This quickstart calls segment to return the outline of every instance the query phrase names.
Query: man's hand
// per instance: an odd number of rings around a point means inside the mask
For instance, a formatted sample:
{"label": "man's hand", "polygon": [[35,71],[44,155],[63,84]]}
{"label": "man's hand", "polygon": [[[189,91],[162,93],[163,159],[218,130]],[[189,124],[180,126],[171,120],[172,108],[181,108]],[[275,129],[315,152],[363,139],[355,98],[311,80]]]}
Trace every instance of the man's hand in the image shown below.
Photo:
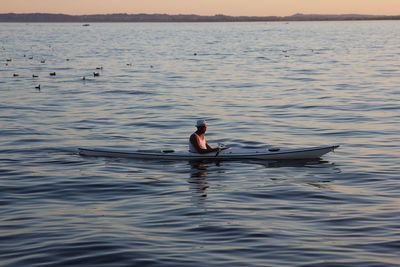
{"label": "man's hand", "polygon": [[230,147],[218,147],[214,149],[214,151],[219,153],[220,152],[229,148]]}

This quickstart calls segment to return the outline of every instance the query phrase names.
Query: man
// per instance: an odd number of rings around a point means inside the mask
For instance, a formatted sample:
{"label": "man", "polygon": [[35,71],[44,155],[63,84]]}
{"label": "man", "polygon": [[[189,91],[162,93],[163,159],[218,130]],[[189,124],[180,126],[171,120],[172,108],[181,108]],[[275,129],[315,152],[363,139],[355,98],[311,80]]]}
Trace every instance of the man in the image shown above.
{"label": "man", "polygon": [[222,150],[227,149],[218,147],[217,148],[213,148],[208,144],[204,135],[207,129],[207,122],[204,120],[198,120],[195,126],[197,127],[197,131],[190,136],[189,145],[189,151],[193,153],[198,153],[203,154],[213,152],[219,152]]}

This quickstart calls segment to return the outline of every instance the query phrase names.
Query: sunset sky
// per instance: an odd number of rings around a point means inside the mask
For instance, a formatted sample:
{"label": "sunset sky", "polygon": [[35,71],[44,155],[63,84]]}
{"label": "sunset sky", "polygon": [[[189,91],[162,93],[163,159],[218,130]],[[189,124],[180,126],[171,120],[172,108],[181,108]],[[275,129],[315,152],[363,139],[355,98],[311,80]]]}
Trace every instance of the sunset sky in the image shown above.
{"label": "sunset sky", "polygon": [[0,0],[0,13],[29,13],[33,12],[50,13],[79,14],[130,13],[128,14],[145,13],[190,14],[207,15],[223,14],[237,16],[241,15],[254,16],[285,16],[297,13],[312,14],[351,14],[394,15],[400,15],[400,0]]}

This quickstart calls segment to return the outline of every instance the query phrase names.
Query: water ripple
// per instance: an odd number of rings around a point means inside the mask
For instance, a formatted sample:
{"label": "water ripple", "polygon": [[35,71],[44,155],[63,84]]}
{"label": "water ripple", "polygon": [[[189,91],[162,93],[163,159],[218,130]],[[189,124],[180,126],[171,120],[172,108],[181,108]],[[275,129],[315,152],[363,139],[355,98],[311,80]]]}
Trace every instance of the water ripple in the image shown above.
{"label": "water ripple", "polygon": [[[391,21],[332,22],[164,24],[154,23],[94,24],[84,28],[79,24],[0,24],[0,31],[0,92],[3,100],[0,106],[0,241],[0,265],[5,266],[69,266],[73,265],[172,266],[339,266],[398,266],[398,239],[399,158],[398,87],[399,23]],[[207,138],[212,147],[220,143],[241,148],[293,147],[329,144],[341,144],[339,149],[320,160],[306,161],[180,162],[93,157],[82,157],[77,154],[77,147],[88,146],[140,149],[167,149],[185,150],[196,120],[205,118],[209,123]],[[13,60],[5,65],[7,57]]]}

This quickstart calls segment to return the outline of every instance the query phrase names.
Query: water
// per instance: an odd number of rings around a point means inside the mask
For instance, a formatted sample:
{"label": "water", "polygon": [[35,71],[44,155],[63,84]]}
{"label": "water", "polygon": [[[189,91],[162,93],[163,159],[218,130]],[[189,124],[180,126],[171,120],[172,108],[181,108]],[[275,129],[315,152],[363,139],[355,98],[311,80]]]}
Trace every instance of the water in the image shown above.
{"label": "water", "polygon": [[[399,144],[400,24],[396,21],[363,22],[230,23],[130,24],[92,24],[89,28],[76,24],[0,24],[0,212],[0,265],[5,266],[205,266],[399,266],[400,228]],[[292,147],[331,144],[341,144],[340,149],[325,156],[323,161],[278,162],[268,161],[214,162],[197,163],[80,157],[75,151],[81,146],[102,146],[137,149],[187,149],[187,141],[196,120],[204,118],[209,121],[208,140],[214,146],[220,143],[238,147],[262,147],[269,145]]]}

